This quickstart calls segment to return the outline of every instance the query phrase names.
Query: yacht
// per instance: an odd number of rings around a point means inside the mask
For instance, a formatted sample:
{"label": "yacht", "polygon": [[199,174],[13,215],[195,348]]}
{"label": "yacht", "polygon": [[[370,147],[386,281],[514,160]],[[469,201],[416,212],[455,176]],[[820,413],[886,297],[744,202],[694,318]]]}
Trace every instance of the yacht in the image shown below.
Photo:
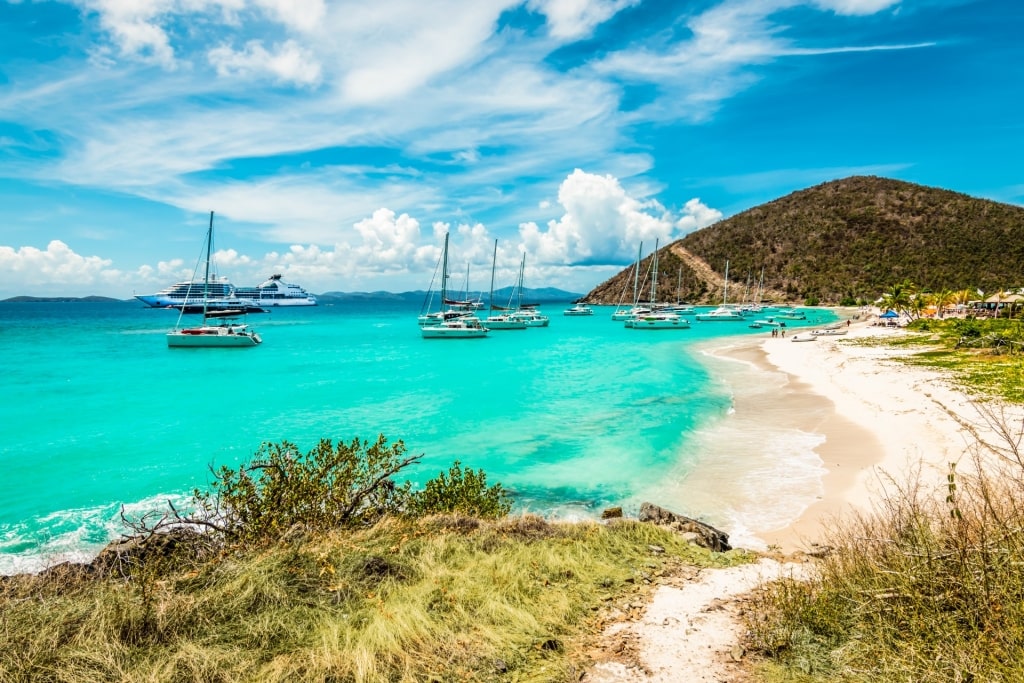
{"label": "yacht", "polygon": [[694,317],[699,321],[744,321],[745,319],[736,308],[721,306],[705,313],[697,313]]}
{"label": "yacht", "polygon": [[424,339],[443,338],[477,338],[486,337],[490,329],[482,325],[480,320],[474,316],[464,316],[421,327],[421,334]]}
{"label": "yacht", "polygon": [[583,303],[578,303],[563,312],[565,316],[588,316],[593,315],[593,309]]}

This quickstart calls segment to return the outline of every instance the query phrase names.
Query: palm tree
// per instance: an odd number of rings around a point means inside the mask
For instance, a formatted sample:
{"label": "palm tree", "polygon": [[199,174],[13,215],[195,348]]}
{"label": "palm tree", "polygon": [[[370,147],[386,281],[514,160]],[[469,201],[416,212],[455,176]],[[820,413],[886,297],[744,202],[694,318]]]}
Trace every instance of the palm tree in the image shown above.
{"label": "palm tree", "polygon": [[912,306],[912,302],[917,293],[917,288],[909,281],[906,280],[902,282],[894,284],[891,288],[882,295],[882,307],[901,314],[910,312]]}

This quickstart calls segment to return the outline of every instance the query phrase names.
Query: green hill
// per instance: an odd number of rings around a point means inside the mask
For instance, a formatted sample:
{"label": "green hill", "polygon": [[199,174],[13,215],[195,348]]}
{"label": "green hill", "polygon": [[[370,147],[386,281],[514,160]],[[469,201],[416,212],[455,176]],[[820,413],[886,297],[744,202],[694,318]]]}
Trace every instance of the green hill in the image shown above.
{"label": "green hill", "polygon": [[[693,233],[659,251],[659,281],[671,283],[666,289],[659,285],[660,298],[675,299],[675,284],[681,281],[680,298],[708,302],[720,301],[726,260],[730,265],[730,301],[738,301],[749,276],[755,287],[764,268],[765,299],[803,300],[816,297],[823,303],[836,303],[845,298],[873,300],[895,283],[906,280],[931,291],[981,288],[987,292],[1024,285],[1024,208],[976,198],[956,192],[877,177],[852,177],[807,188],[751,209]],[[631,294],[631,268],[591,291],[586,300],[615,304],[628,281]],[[641,266],[641,279],[647,271],[647,261]]]}

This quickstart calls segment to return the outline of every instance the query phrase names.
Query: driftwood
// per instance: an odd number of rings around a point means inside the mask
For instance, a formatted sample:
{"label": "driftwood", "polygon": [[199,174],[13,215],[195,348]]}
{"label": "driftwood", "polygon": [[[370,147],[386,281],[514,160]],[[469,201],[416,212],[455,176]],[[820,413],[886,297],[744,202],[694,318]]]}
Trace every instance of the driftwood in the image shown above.
{"label": "driftwood", "polygon": [[649,522],[666,527],[681,533],[693,533],[697,544],[717,552],[723,552],[733,549],[728,542],[728,534],[700,521],[675,513],[648,502],[643,502],[641,506],[638,518],[640,522]]}

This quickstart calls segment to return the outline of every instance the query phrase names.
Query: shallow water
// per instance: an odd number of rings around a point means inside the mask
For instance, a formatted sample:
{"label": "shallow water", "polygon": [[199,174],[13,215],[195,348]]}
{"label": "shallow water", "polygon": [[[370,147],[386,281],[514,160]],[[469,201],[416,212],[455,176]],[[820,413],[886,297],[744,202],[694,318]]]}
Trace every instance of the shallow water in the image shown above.
{"label": "shallow water", "polygon": [[[513,492],[518,509],[565,517],[592,517],[611,504],[636,505],[643,497],[683,512],[742,526],[746,522],[732,512],[726,494],[681,501],[678,484],[702,470],[744,486],[742,476],[762,477],[750,458],[738,463],[713,454],[724,440],[742,442],[749,427],[738,427],[730,415],[735,387],[712,373],[696,347],[718,338],[768,333],[739,323],[693,323],[690,330],[637,331],[610,320],[611,308],[597,307],[593,317],[562,317],[563,306],[545,306],[552,325],[523,331],[495,331],[482,340],[423,340],[414,322],[417,311],[398,304],[351,304],[275,311],[249,319],[265,340],[254,349],[167,349],[164,335],[174,324],[177,312],[144,308],[136,303],[0,303],[0,350],[6,406],[0,428],[0,461],[5,477],[0,515],[0,573],[35,570],[58,560],[88,558],[119,531],[120,505],[137,512],[187,497],[193,487],[207,485],[209,465],[235,464],[250,457],[264,441],[290,440],[307,450],[320,438],[402,439],[411,454],[423,454],[423,462],[406,475],[420,483],[459,459],[466,466],[482,469]],[[814,477],[813,436],[776,431],[745,442],[801,465],[799,478]],[[814,311],[806,324],[834,320],[830,311]],[[785,501],[773,513],[785,518]]]}

